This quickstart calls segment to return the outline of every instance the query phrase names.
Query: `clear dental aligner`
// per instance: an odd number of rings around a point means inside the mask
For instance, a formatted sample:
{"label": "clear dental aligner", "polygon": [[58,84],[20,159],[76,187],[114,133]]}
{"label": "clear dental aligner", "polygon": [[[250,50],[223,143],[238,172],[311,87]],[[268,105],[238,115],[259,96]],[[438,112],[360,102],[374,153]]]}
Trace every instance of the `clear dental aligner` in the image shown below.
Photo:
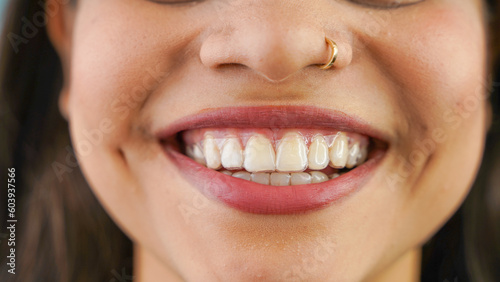
{"label": "clear dental aligner", "polygon": [[234,177],[262,184],[278,186],[299,185],[324,182],[339,176],[347,169],[351,169],[364,163],[367,157],[369,142],[367,138],[356,134],[339,131],[329,132],[324,130],[317,132],[310,130],[305,134],[301,134],[299,130],[280,130],[280,135],[275,132],[252,130],[209,130],[197,130],[184,135],[185,151],[187,156],[206,167]]}

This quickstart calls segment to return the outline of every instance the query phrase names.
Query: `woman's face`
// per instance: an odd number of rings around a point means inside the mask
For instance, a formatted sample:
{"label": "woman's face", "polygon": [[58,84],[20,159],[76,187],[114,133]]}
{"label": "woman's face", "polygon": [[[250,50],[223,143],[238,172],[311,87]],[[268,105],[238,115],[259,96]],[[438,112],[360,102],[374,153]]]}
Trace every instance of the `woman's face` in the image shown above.
{"label": "woman's face", "polygon": [[[68,67],[66,90],[61,97],[62,111],[68,115],[73,145],[86,178],[107,211],[136,244],[165,271],[189,281],[242,281],[267,280],[356,281],[377,277],[408,252],[424,243],[455,211],[468,192],[480,162],[486,128],[485,65],[485,37],[480,0],[387,0],[331,1],[209,0],[201,1],[87,0],[79,2],[60,51]],[[333,67],[324,71],[317,66],[327,63],[331,50],[324,36],[338,43],[339,56]],[[234,177],[221,172],[237,172]]]}

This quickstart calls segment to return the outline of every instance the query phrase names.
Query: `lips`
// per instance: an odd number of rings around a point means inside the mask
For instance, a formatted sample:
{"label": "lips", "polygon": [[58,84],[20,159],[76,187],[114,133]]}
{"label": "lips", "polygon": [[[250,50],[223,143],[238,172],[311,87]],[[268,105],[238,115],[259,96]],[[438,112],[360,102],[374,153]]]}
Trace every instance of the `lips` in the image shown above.
{"label": "lips", "polygon": [[[166,155],[178,168],[187,181],[206,197],[245,212],[261,214],[284,214],[308,212],[330,205],[362,188],[372,175],[385,154],[387,147],[383,133],[372,127],[366,122],[339,112],[334,112],[314,107],[283,106],[267,107],[245,107],[217,109],[184,118],[156,132],[156,135],[165,148]],[[349,144],[350,156],[345,158],[344,165],[339,166],[339,142]],[[268,140],[269,145],[264,147],[264,155],[252,141],[255,136]],[[328,153],[328,141],[332,159],[320,157],[322,165],[318,168],[318,163],[310,160],[312,152],[316,161],[319,155]],[[275,166],[267,156],[275,156],[274,145],[281,158]],[[197,147],[204,160],[193,157],[193,148]],[[325,149],[319,150],[318,139],[322,142]],[[307,166],[309,155],[309,162],[316,170],[312,171]],[[360,147],[370,151],[363,156]],[[232,164],[229,168],[222,167],[225,159],[225,164]],[[208,157],[202,156],[203,148]],[[220,160],[220,149],[224,160]]]}

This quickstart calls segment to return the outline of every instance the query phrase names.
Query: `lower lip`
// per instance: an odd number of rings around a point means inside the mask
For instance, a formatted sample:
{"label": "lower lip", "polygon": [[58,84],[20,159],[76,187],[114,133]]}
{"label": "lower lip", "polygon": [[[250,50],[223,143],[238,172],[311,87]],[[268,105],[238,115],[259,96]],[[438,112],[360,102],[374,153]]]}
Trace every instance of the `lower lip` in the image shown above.
{"label": "lower lip", "polygon": [[244,212],[259,214],[290,214],[303,213],[324,208],[352,194],[360,189],[366,184],[373,174],[375,169],[380,162],[384,154],[383,152],[376,153],[364,164],[337,178],[322,183],[291,186],[276,186],[264,185],[232,177],[207,168],[195,162],[186,156],[176,151],[172,148],[166,147],[165,151],[168,158],[174,162],[185,179],[200,191],[207,198],[219,201],[231,207]]}

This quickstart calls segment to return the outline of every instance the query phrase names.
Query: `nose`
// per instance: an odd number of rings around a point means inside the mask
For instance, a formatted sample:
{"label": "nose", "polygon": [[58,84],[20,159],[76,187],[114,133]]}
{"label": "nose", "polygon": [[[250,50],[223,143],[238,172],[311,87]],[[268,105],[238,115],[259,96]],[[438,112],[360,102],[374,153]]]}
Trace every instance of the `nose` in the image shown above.
{"label": "nose", "polygon": [[[260,6],[237,7],[233,6],[224,11],[220,10],[219,17],[220,23],[212,27],[203,41],[200,52],[201,61],[206,66],[213,69],[221,68],[225,66],[238,65],[249,69],[269,80],[278,82],[284,80],[293,74],[308,67],[317,67],[328,63],[333,51],[325,40],[328,32],[322,26],[319,19],[304,15],[304,11],[292,5],[281,5],[274,1],[265,0],[260,2]],[[337,69],[343,67],[349,63],[346,54],[341,54],[331,69]],[[332,38],[339,46],[340,51],[348,48],[341,38]],[[235,1],[239,3],[245,1]]]}

